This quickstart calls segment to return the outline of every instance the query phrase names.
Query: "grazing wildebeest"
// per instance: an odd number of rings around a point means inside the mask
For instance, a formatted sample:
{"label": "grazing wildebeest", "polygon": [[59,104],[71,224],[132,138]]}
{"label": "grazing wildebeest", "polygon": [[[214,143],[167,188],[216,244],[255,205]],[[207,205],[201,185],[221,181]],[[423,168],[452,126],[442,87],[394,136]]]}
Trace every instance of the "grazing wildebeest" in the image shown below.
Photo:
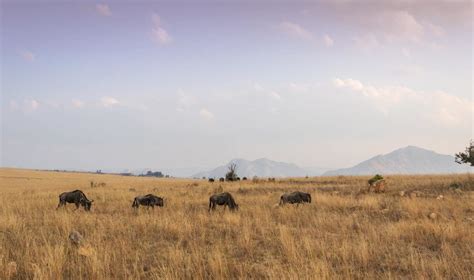
{"label": "grazing wildebeest", "polygon": [[239,177],[238,177],[234,180],[239,181],[242,179]]}
{"label": "grazing wildebeest", "polygon": [[238,210],[239,207],[230,193],[226,192],[223,193],[215,194],[210,197],[209,200],[209,211],[214,210],[215,210],[216,205],[224,205],[224,211],[227,205],[231,211]]}
{"label": "grazing wildebeest", "polygon": [[220,178],[219,179],[220,182],[224,182],[226,180],[222,177]]}
{"label": "grazing wildebeest", "polygon": [[209,178],[209,180],[208,181],[212,183],[213,182],[216,180],[213,178]]}
{"label": "grazing wildebeest", "polygon": [[86,211],[90,211],[93,200],[89,200],[84,193],[80,190],[75,190],[71,192],[65,192],[59,195],[59,203],[57,207],[57,209],[61,206],[65,206],[67,202],[68,203],[74,203],[76,206],[76,210],[81,206],[83,206]]}
{"label": "grazing wildebeest", "polygon": [[297,191],[290,193],[286,193],[281,196],[279,205],[283,205],[287,203],[291,204],[295,204],[295,203],[299,205],[301,203],[311,203],[311,196],[309,193],[299,192],[301,191]]}
{"label": "grazing wildebeest", "polygon": [[243,177],[242,180],[245,181],[247,180],[247,177]]}
{"label": "grazing wildebeest", "polygon": [[148,209],[151,206],[154,210],[154,206],[164,207],[164,199],[160,197],[156,196],[152,194],[148,194],[144,196],[139,196],[135,197],[132,206],[134,208],[138,208],[139,206],[140,205],[147,206]]}

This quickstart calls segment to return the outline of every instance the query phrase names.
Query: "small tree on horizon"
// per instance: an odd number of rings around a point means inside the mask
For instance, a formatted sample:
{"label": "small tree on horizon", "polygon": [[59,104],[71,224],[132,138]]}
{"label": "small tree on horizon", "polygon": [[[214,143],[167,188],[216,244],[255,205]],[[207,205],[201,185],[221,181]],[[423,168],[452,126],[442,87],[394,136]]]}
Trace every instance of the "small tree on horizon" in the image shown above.
{"label": "small tree on horizon", "polygon": [[225,176],[225,179],[228,181],[236,181],[237,179],[237,172],[236,174],[237,165],[235,163],[231,163],[228,167],[228,171]]}
{"label": "small tree on horizon", "polygon": [[467,148],[466,146],[465,152],[462,152],[455,154],[455,162],[459,164],[470,164],[470,166],[474,166],[474,142],[471,140],[470,144]]}

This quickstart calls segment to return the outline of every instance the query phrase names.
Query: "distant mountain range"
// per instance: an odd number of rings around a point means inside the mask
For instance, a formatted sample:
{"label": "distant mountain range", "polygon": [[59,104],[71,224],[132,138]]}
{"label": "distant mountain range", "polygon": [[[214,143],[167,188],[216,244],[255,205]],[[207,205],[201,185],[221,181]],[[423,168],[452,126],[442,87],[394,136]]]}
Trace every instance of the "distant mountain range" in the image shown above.
{"label": "distant mountain range", "polygon": [[228,166],[235,162],[237,167],[236,171],[238,176],[250,178],[254,176],[263,177],[300,177],[308,175],[310,171],[299,167],[295,164],[273,161],[265,158],[261,158],[253,161],[249,161],[244,159],[233,159],[228,164],[220,166],[212,170],[195,174],[191,177],[203,178],[201,177],[212,178],[217,178],[224,177],[228,170]]}
{"label": "distant mountain range", "polygon": [[354,175],[393,174],[442,174],[474,172],[473,168],[467,165],[460,165],[454,162],[454,156],[440,154],[436,152],[413,146],[406,146],[408,147],[398,149],[388,154],[375,156],[352,167],[340,169],[332,170],[328,168],[310,167],[300,167],[294,164],[274,161],[266,158],[263,158],[252,161],[241,159],[234,159],[226,164],[204,172],[198,172],[207,169],[202,167],[172,168],[152,168],[130,169],[118,169],[102,170],[103,172],[124,173],[131,173],[135,175],[145,174],[148,171],[158,171],[175,177],[214,178],[224,177],[228,170],[228,166],[234,162],[237,166],[237,176],[250,178],[254,176],[263,177],[294,177],[315,176]]}
{"label": "distant mountain range", "polygon": [[453,156],[440,154],[436,152],[413,146],[408,146],[384,155],[379,155],[349,168],[339,169],[325,172],[322,176],[347,175],[372,175],[377,173],[382,174],[436,174],[461,173],[472,172],[473,170],[470,166],[457,164]]}

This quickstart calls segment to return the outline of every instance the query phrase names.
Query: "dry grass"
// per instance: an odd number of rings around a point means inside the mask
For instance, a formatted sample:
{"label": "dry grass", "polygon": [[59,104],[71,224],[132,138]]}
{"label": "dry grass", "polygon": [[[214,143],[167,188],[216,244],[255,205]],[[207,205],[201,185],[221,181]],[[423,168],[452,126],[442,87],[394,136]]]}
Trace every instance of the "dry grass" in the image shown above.
{"label": "dry grass", "polygon": [[[366,187],[367,177],[310,178],[269,182],[210,183],[197,180],[158,179],[104,175],[0,169],[0,279],[98,279],[185,278],[200,279],[257,278],[286,279],[305,278],[328,279],[406,278],[421,279],[472,279],[474,258],[473,254],[474,180],[468,175],[446,176],[390,176],[386,178],[388,190],[385,194],[361,193]],[[79,188],[95,201],[90,214],[83,210],[73,211],[73,206],[56,211],[59,193]],[[219,211],[212,214],[207,213],[208,196],[220,187],[233,194],[241,210],[235,213]],[[162,209],[132,211],[131,204],[134,196],[151,192],[166,197],[166,207]],[[300,190],[312,192],[313,201],[312,205],[275,207],[283,191]],[[73,229],[84,235],[84,242],[80,247],[69,243],[68,235]],[[410,198],[398,196],[400,190],[417,190],[423,192],[423,197]],[[105,186],[91,188],[90,181],[105,182]],[[461,191],[449,187],[456,181]],[[436,213],[436,219],[428,218],[429,213]],[[444,199],[435,199],[440,193]]]}

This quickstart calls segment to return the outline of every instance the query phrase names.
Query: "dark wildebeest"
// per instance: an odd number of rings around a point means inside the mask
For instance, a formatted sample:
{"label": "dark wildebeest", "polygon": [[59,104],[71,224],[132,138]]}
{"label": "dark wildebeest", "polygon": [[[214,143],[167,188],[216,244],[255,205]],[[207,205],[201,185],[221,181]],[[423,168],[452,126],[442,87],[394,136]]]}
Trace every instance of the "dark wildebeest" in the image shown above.
{"label": "dark wildebeest", "polygon": [[298,206],[301,203],[311,203],[311,195],[308,193],[301,192],[299,191],[295,191],[297,192],[287,193],[283,194],[280,199],[280,205],[283,205],[287,203],[291,204],[295,204],[295,202]]}
{"label": "dark wildebeest", "polygon": [[234,180],[239,181],[242,179],[239,177],[238,177]]}
{"label": "dark wildebeest", "polygon": [[209,199],[209,211],[214,210],[215,210],[216,205],[224,205],[224,211],[227,205],[231,211],[238,210],[239,207],[230,193],[226,192],[218,194],[216,194],[212,195]]}
{"label": "dark wildebeest", "polygon": [[140,205],[147,206],[148,209],[150,206],[154,209],[155,206],[163,207],[164,205],[164,199],[160,197],[156,196],[152,194],[148,194],[144,196],[139,196],[135,197],[132,206],[134,208],[138,208],[139,206]]}
{"label": "dark wildebeest", "polygon": [[212,183],[213,182],[216,180],[213,178],[209,178],[209,180],[208,181]]}
{"label": "dark wildebeest", "polygon": [[226,180],[222,177],[220,178],[219,179],[220,182],[224,182]]}
{"label": "dark wildebeest", "polygon": [[242,180],[245,181],[247,180],[247,177],[243,177]]}
{"label": "dark wildebeest", "polygon": [[76,210],[81,206],[83,206],[86,211],[90,211],[90,210],[93,200],[89,200],[84,193],[80,190],[75,190],[71,192],[65,192],[59,195],[59,203],[57,207],[57,209],[62,206],[65,206],[67,202],[68,203],[74,203],[76,206]]}

